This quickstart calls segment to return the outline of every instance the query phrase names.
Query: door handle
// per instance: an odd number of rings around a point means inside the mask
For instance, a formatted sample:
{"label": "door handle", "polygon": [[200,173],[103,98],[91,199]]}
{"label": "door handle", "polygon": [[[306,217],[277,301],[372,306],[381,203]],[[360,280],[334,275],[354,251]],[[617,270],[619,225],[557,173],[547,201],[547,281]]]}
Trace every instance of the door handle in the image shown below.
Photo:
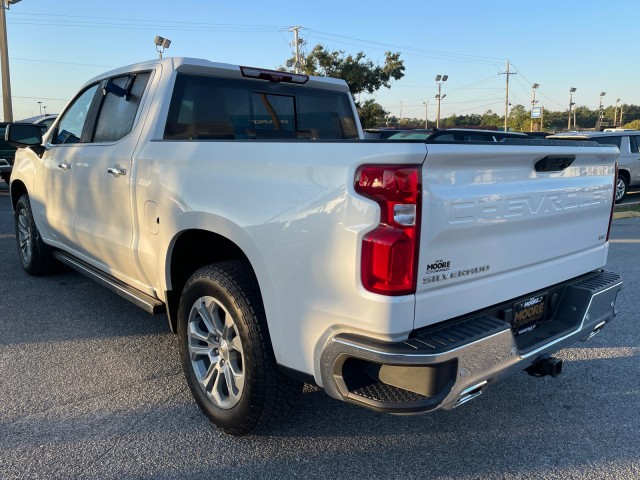
{"label": "door handle", "polygon": [[71,164],[69,163],[59,163],[57,167],[63,170],[67,170],[71,169]]}
{"label": "door handle", "polygon": [[126,175],[126,169],[122,168],[115,167],[111,167],[107,169],[107,171],[108,173],[113,175],[116,176]]}

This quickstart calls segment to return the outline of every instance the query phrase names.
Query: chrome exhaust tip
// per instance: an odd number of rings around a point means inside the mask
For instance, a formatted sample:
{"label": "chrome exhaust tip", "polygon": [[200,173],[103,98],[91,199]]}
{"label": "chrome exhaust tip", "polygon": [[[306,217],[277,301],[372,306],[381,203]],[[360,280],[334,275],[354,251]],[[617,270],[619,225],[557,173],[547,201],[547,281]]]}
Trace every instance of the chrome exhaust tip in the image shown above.
{"label": "chrome exhaust tip", "polygon": [[482,394],[482,389],[489,383],[485,380],[477,384],[469,387],[462,391],[459,397],[454,406],[455,408],[475,398],[476,398]]}
{"label": "chrome exhaust tip", "polygon": [[606,321],[602,321],[596,325],[590,334],[587,338],[587,340],[590,339],[599,333],[606,324]]}

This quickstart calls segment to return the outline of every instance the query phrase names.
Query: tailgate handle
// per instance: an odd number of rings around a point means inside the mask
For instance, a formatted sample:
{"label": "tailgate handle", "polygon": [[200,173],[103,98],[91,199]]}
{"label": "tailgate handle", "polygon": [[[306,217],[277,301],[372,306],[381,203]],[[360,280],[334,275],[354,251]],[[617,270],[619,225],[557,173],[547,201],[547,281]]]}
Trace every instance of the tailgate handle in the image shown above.
{"label": "tailgate handle", "polygon": [[547,156],[535,163],[535,170],[538,172],[553,172],[562,171],[569,167],[573,162],[575,160],[575,156]]}

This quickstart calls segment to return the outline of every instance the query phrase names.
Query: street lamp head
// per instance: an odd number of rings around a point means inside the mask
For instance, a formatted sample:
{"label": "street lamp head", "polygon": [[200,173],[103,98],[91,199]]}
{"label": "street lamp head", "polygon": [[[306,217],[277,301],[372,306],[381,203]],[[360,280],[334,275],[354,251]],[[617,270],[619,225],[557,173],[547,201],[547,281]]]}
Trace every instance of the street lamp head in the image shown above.
{"label": "street lamp head", "polygon": [[441,98],[442,99],[443,99],[448,95],[444,94],[443,94]]}
{"label": "street lamp head", "polygon": [[170,40],[165,38],[162,43],[162,47],[166,49],[167,47],[168,49],[171,43],[171,41]]}
{"label": "street lamp head", "polygon": [[165,39],[163,37],[159,36],[156,35],[154,40],[154,44],[157,46],[162,46]]}
{"label": "street lamp head", "polygon": [[439,82],[440,81],[442,77],[441,75],[437,75],[435,79],[436,82]]}
{"label": "street lamp head", "polygon": [[537,89],[539,86],[539,84],[537,83],[533,83],[532,85],[532,89]]}
{"label": "street lamp head", "polygon": [[447,81],[448,77],[448,75],[444,75],[442,78],[443,83],[444,82]]}
{"label": "street lamp head", "polygon": [[571,87],[570,89],[570,93],[574,93],[576,90],[576,88],[575,87]]}
{"label": "street lamp head", "polygon": [[620,100],[620,98],[618,98],[617,97],[616,102],[619,102]]}
{"label": "street lamp head", "polygon": [[600,93],[600,97],[602,97],[606,95],[606,91],[605,93],[604,91]]}

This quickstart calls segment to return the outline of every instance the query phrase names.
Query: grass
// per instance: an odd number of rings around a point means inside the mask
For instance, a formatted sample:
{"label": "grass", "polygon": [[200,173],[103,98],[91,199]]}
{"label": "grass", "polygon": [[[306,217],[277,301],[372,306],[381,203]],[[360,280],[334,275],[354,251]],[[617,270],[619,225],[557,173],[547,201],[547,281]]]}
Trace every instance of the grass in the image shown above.
{"label": "grass", "polygon": [[616,206],[614,209],[614,218],[626,218],[640,216],[640,204],[636,203],[635,204],[631,204]]}

